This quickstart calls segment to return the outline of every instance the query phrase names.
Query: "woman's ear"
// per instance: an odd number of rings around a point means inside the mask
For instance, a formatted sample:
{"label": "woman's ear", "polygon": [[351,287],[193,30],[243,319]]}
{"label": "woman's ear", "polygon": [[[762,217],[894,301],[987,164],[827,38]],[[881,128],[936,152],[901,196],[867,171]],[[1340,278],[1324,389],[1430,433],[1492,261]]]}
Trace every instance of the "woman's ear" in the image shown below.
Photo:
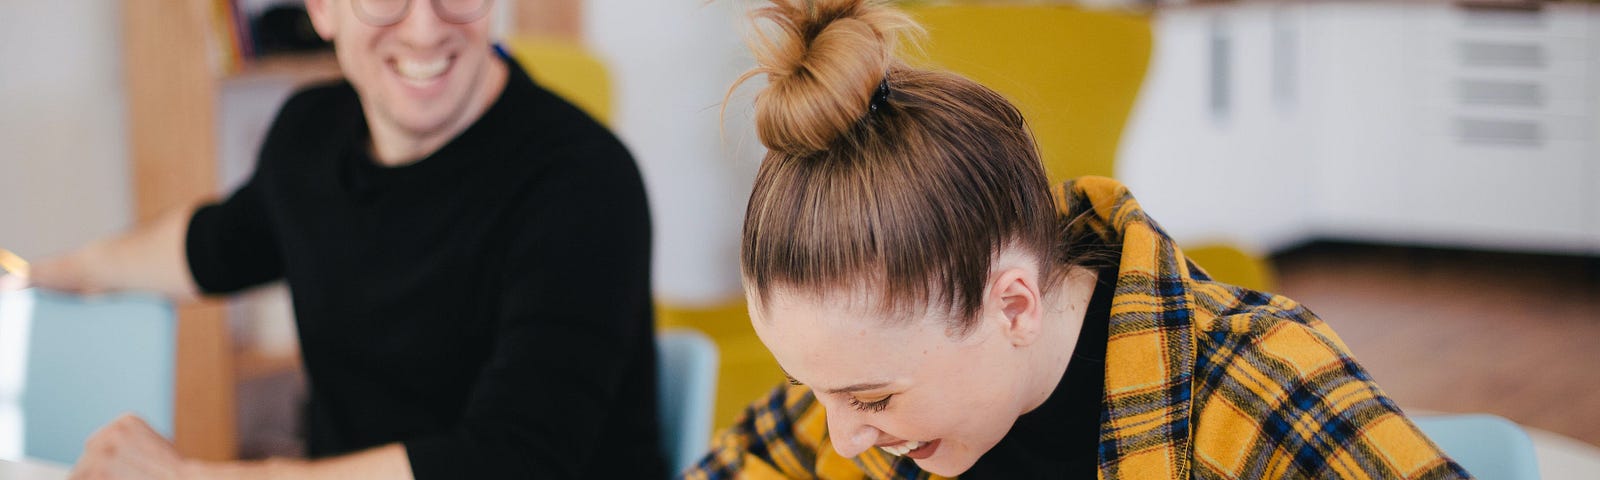
{"label": "woman's ear", "polygon": [[1010,268],[1000,272],[992,277],[985,303],[1004,323],[1002,329],[1007,339],[1015,346],[1024,346],[1033,343],[1041,333],[1043,318],[1042,299],[1036,276],[1032,271],[1021,268]]}
{"label": "woman's ear", "polygon": [[339,24],[339,17],[336,12],[332,10],[338,2],[327,0],[305,0],[305,8],[314,28],[322,39],[331,42],[336,35]]}

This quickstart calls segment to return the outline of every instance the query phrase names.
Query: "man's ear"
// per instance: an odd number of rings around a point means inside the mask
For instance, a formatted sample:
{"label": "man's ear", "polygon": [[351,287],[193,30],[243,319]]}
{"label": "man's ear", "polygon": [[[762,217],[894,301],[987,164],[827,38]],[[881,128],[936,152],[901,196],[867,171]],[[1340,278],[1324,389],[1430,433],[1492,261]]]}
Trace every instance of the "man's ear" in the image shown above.
{"label": "man's ear", "polygon": [[338,30],[340,17],[333,9],[338,7],[336,0],[305,0],[305,7],[315,30],[322,39],[331,42],[334,38]]}
{"label": "man's ear", "polygon": [[1000,315],[1004,322],[1002,329],[1007,339],[1015,346],[1023,346],[1033,343],[1039,336],[1042,330],[1043,314],[1042,298],[1036,278],[1027,270],[1019,268],[1009,268],[992,277],[985,302]]}

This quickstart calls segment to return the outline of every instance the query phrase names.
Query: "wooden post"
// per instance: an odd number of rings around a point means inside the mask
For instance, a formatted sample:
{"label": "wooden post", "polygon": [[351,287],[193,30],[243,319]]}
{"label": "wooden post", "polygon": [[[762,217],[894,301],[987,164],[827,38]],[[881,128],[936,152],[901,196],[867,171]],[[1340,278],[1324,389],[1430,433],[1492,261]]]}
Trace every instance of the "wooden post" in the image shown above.
{"label": "wooden post", "polygon": [[519,0],[515,6],[515,26],[514,30],[517,35],[528,35],[569,40],[575,42],[582,41],[582,0]]}
{"label": "wooden post", "polygon": [[[124,59],[128,106],[129,157],[135,197],[135,218],[139,223],[151,220],[163,212],[213,196],[217,190],[215,112],[219,85],[207,52],[212,24],[210,0],[123,0]],[[231,339],[220,303],[208,302],[178,308],[174,441],[184,456],[210,460],[227,460],[237,456],[235,387],[233,380]]]}

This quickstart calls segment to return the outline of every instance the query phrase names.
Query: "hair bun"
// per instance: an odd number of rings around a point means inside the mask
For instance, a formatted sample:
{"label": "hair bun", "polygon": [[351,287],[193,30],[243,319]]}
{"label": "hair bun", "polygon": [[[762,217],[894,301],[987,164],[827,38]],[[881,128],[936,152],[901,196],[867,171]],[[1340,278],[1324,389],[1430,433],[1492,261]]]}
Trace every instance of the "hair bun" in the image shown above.
{"label": "hair bun", "polygon": [[894,52],[898,35],[903,31],[917,28],[915,23],[899,11],[869,0],[776,0],[752,14],[756,21],[767,20],[773,28],[763,29],[758,24],[750,43],[758,66],[740,78],[740,82],[756,75],[766,74],[769,84],[754,99],[757,134],[768,149],[793,155],[804,155],[823,150],[866,115],[874,92],[895,63]]}

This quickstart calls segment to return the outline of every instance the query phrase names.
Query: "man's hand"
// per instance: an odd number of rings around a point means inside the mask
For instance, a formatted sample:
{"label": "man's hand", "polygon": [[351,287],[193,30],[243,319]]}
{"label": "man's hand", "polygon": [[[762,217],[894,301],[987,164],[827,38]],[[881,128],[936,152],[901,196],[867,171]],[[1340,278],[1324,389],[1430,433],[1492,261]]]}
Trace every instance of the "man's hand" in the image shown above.
{"label": "man's hand", "polygon": [[191,467],[177,452],[173,445],[137,416],[125,414],[94,433],[86,443],[83,454],[78,460],[70,476],[74,480],[121,479],[181,479],[194,478]]}
{"label": "man's hand", "polygon": [[95,281],[89,270],[88,264],[91,260],[87,258],[89,250],[60,257],[46,259],[35,264],[30,275],[26,279],[27,286],[39,287],[45,289],[87,295],[105,293],[99,282]]}
{"label": "man's hand", "polygon": [[85,295],[131,291],[155,292],[179,302],[197,299],[200,293],[191,276],[185,250],[185,237],[189,220],[195,207],[187,205],[173,210],[124,234],[94,242],[67,254],[33,263],[27,273],[1,268],[26,278],[26,284],[13,279],[0,283],[0,288],[16,288],[20,285]]}

